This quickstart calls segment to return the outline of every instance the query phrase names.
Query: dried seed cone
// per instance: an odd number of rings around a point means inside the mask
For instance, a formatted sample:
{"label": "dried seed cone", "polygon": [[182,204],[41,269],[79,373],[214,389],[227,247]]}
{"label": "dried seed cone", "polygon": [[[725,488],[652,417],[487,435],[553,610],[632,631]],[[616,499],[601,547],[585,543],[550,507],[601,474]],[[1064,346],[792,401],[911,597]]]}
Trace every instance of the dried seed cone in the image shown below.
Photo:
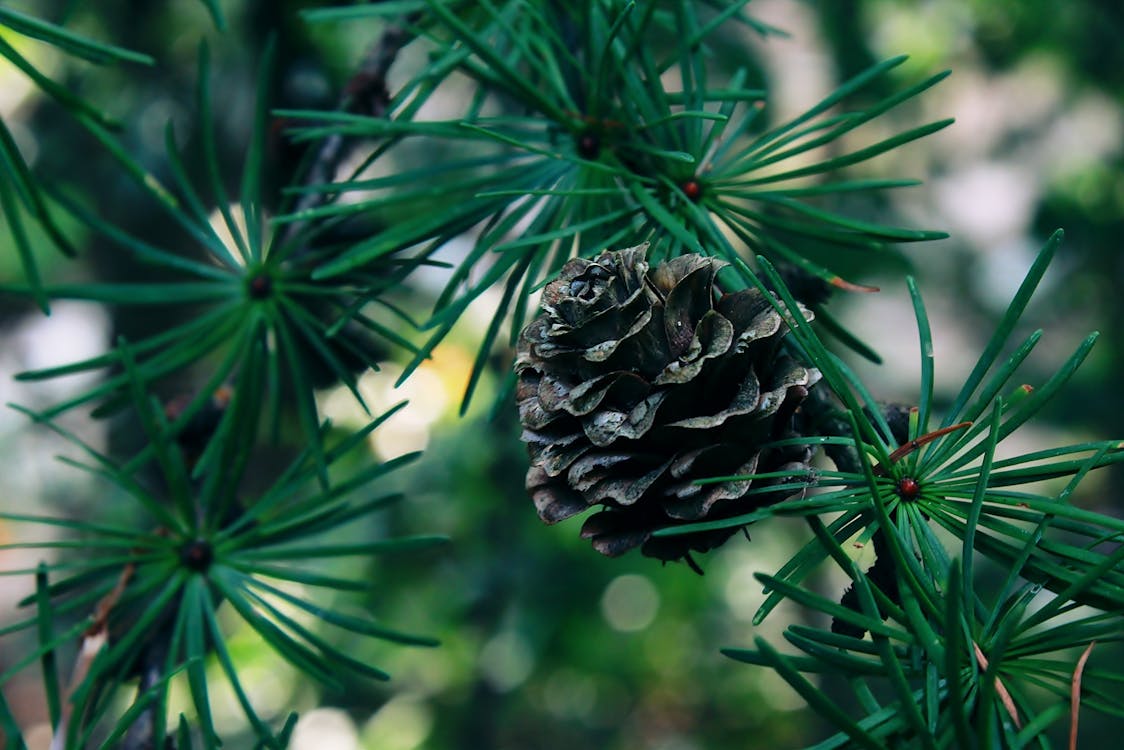
{"label": "dried seed cone", "polygon": [[522,331],[516,357],[518,407],[532,462],[525,482],[542,520],[553,524],[599,505],[603,509],[586,520],[581,533],[602,553],[613,557],[639,545],[645,554],[664,560],[690,559],[690,552],[711,550],[737,531],[733,528],[668,537],[651,537],[653,530],[679,524],[730,517],[782,500],[790,492],[766,489],[782,480],[729,481],[696,486],[695,479],[776,471],[797,473],[808,468],[811,452],[804,447],[762,450],[761,445],[790,434],[796,408],[820,375],[783,354],[779,344],[788,327],[761,292],[753,288],[719,296],[714,278],[725,262],[701,255],[683,255],[650,270],[645,245],[569,261],[543,292],[541,314]]}

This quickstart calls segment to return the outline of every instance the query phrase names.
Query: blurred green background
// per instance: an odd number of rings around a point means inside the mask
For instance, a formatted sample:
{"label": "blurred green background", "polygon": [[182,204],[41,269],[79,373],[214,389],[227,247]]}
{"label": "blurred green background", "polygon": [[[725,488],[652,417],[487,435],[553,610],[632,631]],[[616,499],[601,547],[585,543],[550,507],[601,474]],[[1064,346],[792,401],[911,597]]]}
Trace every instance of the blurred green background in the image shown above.
{"label": "blurred green background", "polygon": [[[383,459],[425,446],[425,458],[394,480],[410,499],[382,521],[392,532],[447,533],[454,542],[441,553],[382,559],[368,571],[375,583],[369,600],[344,605],[369,609],[392,625],[441,637],[437,652],[351,644],[395,676],[390,684],[355,683],[342,693],[322,692],[269,652],[248,629],[231,640],[265,714],[302,711],[294,747],[327,749],[682,750],[800,746],[821,739],[826,731],[776,675],[722,658],[719,647],[747,645],[758,634],[778,644],[781,629],[804,614],[784,606],[755,628],[749,621],[763,597],[752,573],[774,571],[809,534],[799,523],[764,523],[702,561],[706,576],[632,555],[608,561],[578,539],[579,521],[544,528],[522,488],[526,462],[512,406],[487,415],[511,356],[502,352],[467,418],[455,415],[492,298],[473,306],[456,332],[402,388],[393,389],[400,361],[363,378],[376,410],[408,397],[412,404],[376,433],[371,452]],[[918,370],[915,329],[901,270],[916,273],[931,311],[940,395],[958,388],[1042,241],[1059,225],[1068,239],[1024,325],[1048,331],[1025,376],[1031,384],[1051,371],[1091,328],[1104,334],[1094,354],[1040,424],[1010,441],[1017,451],[1124,434],[1120,373],[1124,371],[1124,264],[1117,248],[1124,231],[1124,5],[1118,2],[1013,0],[823,0],[750,2],[751,14],[792,34],[765,40],[738,26],[722,33],[715,68],[750,64],[771,91],[768,119],[775,122],[810,107],[844,79],[876,61],[905,52],[913,58],[884,85],[900,86],[947,67],[955,72],[945,83],[852,136],[861,141],[945,116],[957,117],[955,126],[864,166],[863,175],[923,178],[923,186],[842,207],[858,216],[891,216],[911,226],[948,230],[952,239],[913,247],[880,265],[845,259],[852,280],[882,286],[879,294],[838,298],[831,307],[883,355],[882,367],[857,363],[878,398],[913,402]],[[156,57],[156,66],[99,68],[71,62],[43,44],[11,38],[36,64],[125,122],[123,139],[136,158],[161,175],[164,125],[170,120],[189,154],[195,143],[192,101],[198,40],[205,37],[212,48],[219,137],[233,185],[249,134],[256,63],[269,32],[280,34],[274,100],[279,107],[329,107],[380,30],[374,22],[306,26],[296,11],[322,3],[256,0],[222,2],[231,29],[217,34],[200,2],[121,0],[85,3],[42,0],[9,5]],[[0,111],[41,179],[97,207],[103,217],[156,244],[194,252],[95,145],[11,68],[0,62]],[[42,406],[59,400],[75,383],[17,384],[12,373],[96,353],[121,334],[133,339],[169,324],[162,316],[62,303],[46,321],[25,304],[0,297],[0,401]],[[0,414],[0,504],[68,514],[126,513],[128,506],[54,463],[53,454],[69,450],[9,410]],[[72,264],[45,249],[39,257],[50,280],[151,278],[118,248],[73,228],[84,254]],[[50,738],[33,669],[6,689],[32,742]],[[67,424],[107,451],[127,450],[136,437],[127,421],[92,422],[74,414]],[[1106,472],[1087,481],[1077,502],[1120,513],[1119,477]],[[351,402],[328,388],[322,394],[323,411],[344,428],[362,424]],[[0,626],[33,584],[22,578],[0,581]],[[423,276],[409,291],[407,302],[422,316],[442,279]],[[7,232],[0,232],[0,281],[15,281],[20,273]],[[270,152],[278,176],[293,168],[293,147],[278,136]],[[1082,739],[1092,748],[1110,727],[1087,712]],[[232,698],[215,719],[237,736],[242,720]],[[34,556],[0,552],[0,568],[34,566]],[[391,75],[392,85],[421,57],[408,49]],[[835,596],[843,581],[827,572],[817,586]],[[29,530],[0,525],[0,540],[19,541]],[[0,672],[20,650],[10,642],[0,652]],[[190,387],[191,376],[165,385],[167,397]],[[357,537],[384,530],[357,527]]]}

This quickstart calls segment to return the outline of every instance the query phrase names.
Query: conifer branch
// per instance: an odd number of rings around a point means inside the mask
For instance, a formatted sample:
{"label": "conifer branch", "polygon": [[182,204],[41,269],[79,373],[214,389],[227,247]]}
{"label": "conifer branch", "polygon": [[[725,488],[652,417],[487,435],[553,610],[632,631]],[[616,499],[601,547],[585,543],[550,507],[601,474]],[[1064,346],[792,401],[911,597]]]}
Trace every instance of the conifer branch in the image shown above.
{"label": "conifer branch", "polygon": [[[377,117],[385,116],[390,99],[387,77],[401,50],[414,39],[413,25],[421,14],[414,12],[387,26],[362,59],[357,70],[344,86],[338,111],[350,114]],[[305,185],[325,185],[335,181],[337,172],[354,138],[342,132],[335,132],[322,139],[301,181]],[[310,191],[301,194],[292,208],[292,213],[301,213],[316,208],[330,199],[328,194]],[[279,237],[281,244],[285,244],[299,234],[306,226],[306,222],[294,221],[286,226]]]}
{"label": "conifer branch", "polygon": [[[81,196],[37,182],[17,143],[18,130],[0,122],[0,206],[27,281],[0,283],[0,295],[39,303],[70,299],[169,315],[179,322],[98,355],[17,374],[19,381],[108,373],[38,413],[15,407],[76,446],[86,463],[64,458],[135,511],[77,518],[0,509],[0,522],[45,526],[45,541],[0,546],[43,550],[32,615],[0,630],[37,638],[37,647],[5,667],[3,680],[38,661],[56,750],[91,740],[126,750],[221,745],[214,675],[229,685],[258,747],[285,748],[297,720],[262,714],[239,641],[248,634],[273,655],[341,696],[359,682],[389,680],[371,646],[438,646],[436,639],[390,628],[372,613],[390,575],[375,580],[371,557],[435,547],[444,537],[417,534],[370,539],[367,532],[401,526],[372,516],[411,494],[383,490],[383,479],[421,454],[378,461],[367,442],[405,403],[373,416],[363,373],[388,359],[383,342],[410,353],[398,383],[411,377],[478,299],[495,304],[465,371],[463,410],[494,372],[494,350],[516,360],[507,382],[530,459],[496,451],[479,471],[551,525],[585,518],[578,533],[609,558],[634,551],[701,571],[700,556],[729,543],[759,544],[772,518],[802,516],[812,534],[772,573],[754,573],[767,589],[754,625],[787,600],[817,617],[785,624],[786,653],[761,638],[727,656],[773,670],[840,732],[819,746],[914,747],[1045,744],[1045,729],[1069,712],[1069,750],[1076,750],[1079,708],[1124,718],[1117,671],[1086,668],[1094,644],[1119,640],[1124,600],[1124,520],[1082,507],[1075,490],[1091,471],[1124,462],[1124,442],[1106,439],[1012,454],[1004,440],[1042,411],[1070,380],[1097,340],[1091,333],[1053,373],[1030,387],[1018,373],[1043,334],[1011,338],[1063,238],[1057,231],[1039,253],[955,397],[936,397],[933,338],[917,282],[905,279],[916,317],[920,370],[915,407],[885,406],[837,352],[837,343],[879,363],[878,353],[831,315],[832,294],[878,291],[853,275],[894,247],[946,236],[851,215],[853,198],[918,183],[850,173],[876,158],[945,128],[948,118],[914,126],[876,120],[939,84],[946,72],[902,84],[903,55],[859,69],[800,115],[769,124],[767,76],[750,53],[732,62],[728,23],[768,30],[745,14],[746,0],[397,0],[305,9],[309,23],[383,24],[328,111],[270,109],[273,41],[263,47],[250,139],[238,172],[219,143],[226,115],[212,87],[241,77],[212,76],[206,45],[200,45],[196,166],[167,129],[164,170],[116,136],[100,109],[43,71],[15,45],[0,40],[0,55],[77,120],[179,237],[135,235],[101,217]],[[121,249],[124,281],[40,280],[32,229],[68,250],[54,207]],[[92,63],[155,61],[58,26],[0,9],[0,26]],[[425,344],[408,338],[420,327],[394,294],[452,241],[467,243],[430,310]],[[105,456],[53,420],[86,405],[99,417],[128,411],[137,453]],[[469,509],[491,570],[525,572],[507,496],[502,505]],[[269,117],[279,117],[293,143],[312,144],[288,186],[268,166]],[[472,86],[463,110],[436,121],[424,103],[460,78]],[[324,388],[349,390],[367,425],[329,424]],[[427,46],[425,62],[392,93],[387,77],[415,39]],[[841,598],[812,587],[829,564],[853,582]],[[167,730],[171,682],[191,702],[172,739]],[[823,675],[853,687],[859,716],[819,687]],[[267,430],[292,461],[258,470]],[[161,408],[153,390],[192,377],[189,393]],[[59,687],[58,652],[80,641],[67,686]],[[21,747],[17,721],[0,695],[0,729]],[[471,470],[455,465],[456,487],[480,486]],[[268,219],[262,196],[283,195],[281,214]],[[876,562],[863,572],[853,558],[866,543]],[[116,699],[135,678],[134,702],[123,709]],[[218,0],[202,0],[221,27]],[[998,583],[979,558],[1000,564]],[[413,489],[417,474],[389,481]],[[365,165],[341,177],[353,155]]]}

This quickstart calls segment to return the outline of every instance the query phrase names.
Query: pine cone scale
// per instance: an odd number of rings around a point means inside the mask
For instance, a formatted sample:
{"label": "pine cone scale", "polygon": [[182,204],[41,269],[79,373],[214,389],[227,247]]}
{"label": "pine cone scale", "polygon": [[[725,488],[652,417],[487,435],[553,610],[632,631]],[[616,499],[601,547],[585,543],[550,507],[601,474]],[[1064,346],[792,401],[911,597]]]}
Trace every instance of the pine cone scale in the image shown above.
{"label": "pine cone scale", "polygon": [[691,342],[683,353],[665,367],[653,381],[654,386],[688,382],[696,377],[709,360],[720,357],[728,352],[734,341],[734,329],[730,321],[712,310],[704,314],[692,335]]}
{"label": "pine cone scale", "polygon": [[636,439],[648,432],[655,422],[660,405],[667,397],[667,392],[658,392],[647,396],[627,411],[608,409],[593,413],[581,421],[586,436],[594,446],[603,447],[608,446],[619,439]]}
{"label": "pine cone scale", "polygon": [[600,376],[579,384],[570,390],[567,398],[559,402],[557,407],[574,416],[584,416],[594,411],[606,401],[610,404],[625,405],[634,405],[651,393],[651,387],[644,379],[632,372],[616,372],[604,376]]}

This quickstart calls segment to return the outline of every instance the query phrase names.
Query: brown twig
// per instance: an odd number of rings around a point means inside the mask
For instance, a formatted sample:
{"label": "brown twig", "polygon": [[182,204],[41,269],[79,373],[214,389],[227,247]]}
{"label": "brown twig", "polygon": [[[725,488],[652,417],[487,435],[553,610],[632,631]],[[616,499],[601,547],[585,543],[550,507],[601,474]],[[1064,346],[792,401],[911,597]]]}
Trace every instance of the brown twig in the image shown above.
{"label": "brown twig", "polygon": [[[1012,697],[997,674],[995,678],[995,686],[996,692],[1016,727],[1020,729],[1022,728],[1018,713],[1017,708]],[[976,658],[981,668],[985,671],[988,669],[988,661],[979,646],[973,641],[973,647]]]}
{"label": "brown twig", "polygon": [[[165,678],[165,665],[170,647],[171,632],[163,632],[146,647],[140,658],[139,678],[136,690],[136,701]],[[156,736],[157,720],[157,712],[164,709],[159,701],[153,701],[131,726],[122,740],[120,750],[149,750],[162,746]]]}
{"label": "brown twig", "polygon": [[921,447],[931,442],[944,435],[970,427],[974,424],[970,421],[966,421],[933,431],[909,441],[900,446],[887,456],[890,462],[894,463],[917,450]]}
{"label": "brown twig", "polygon": [[72,711],[71,697],[76,689],[83,683],[95,658],[105,646],[108,641],[108,633],[104,628],[94,633],[87,632],[83,636],[80,648],[75,660],[75,665],[72,671],[71,679],[66,691],[66,699],[63,704],[59,721],[50,745],[50,750],[63,750]]}
{"label": "brown twig", "polygon": [[1091,641],[1079,658],[1075,668],[1071,682],[1070,713],[1069,750],[1076,750],[1078,738],[1078,717],[1080,705],[1081,681],[1086,663],[1097,641]]}
{"label": "brown twig", "polygon": [[118,601],[135,572],[135,564],[127,563],[123,568],[113,589],[104,596],[98,603],[95,608],[93,621],[84,633],[84,637],[88,637],[94,634],[106,631],[109,614]]}
{"label": "brown twig", "polygon": [[62,750],[67,731],[73,708],[71,701],[73,694],[86,678],[93,661],[109,641],[108,618],[110,613],[119,600],[135,571],[135,564],[129,563],[124,566],[113,589],[100,599],[95,608],[93,618],[90,625],[83,633],[80,647],[66,692],[59,720],[49,750]]}
{"label": "brown twig", "polygon": [[[359,68],[344,87],[340,110],[348,113],[379,117],[384,116],[390,100],[386,79],[389,71],[403,47],[414,38],[410,28],[421,14],[413,13],[405,16],[401,22],[388,25],[360,64]],[[332,182],[346,152],[346,147],[352,139],[336,132],[322,140],[302,183],[306,185],[323,185]],[[290,213],[298,214],[317,207],[326,199],[323,192],[306,192],[300,196]],[[288,243],[304,229],[306,221],[295,221],[287,225],[280,238],[281,245]]]}

